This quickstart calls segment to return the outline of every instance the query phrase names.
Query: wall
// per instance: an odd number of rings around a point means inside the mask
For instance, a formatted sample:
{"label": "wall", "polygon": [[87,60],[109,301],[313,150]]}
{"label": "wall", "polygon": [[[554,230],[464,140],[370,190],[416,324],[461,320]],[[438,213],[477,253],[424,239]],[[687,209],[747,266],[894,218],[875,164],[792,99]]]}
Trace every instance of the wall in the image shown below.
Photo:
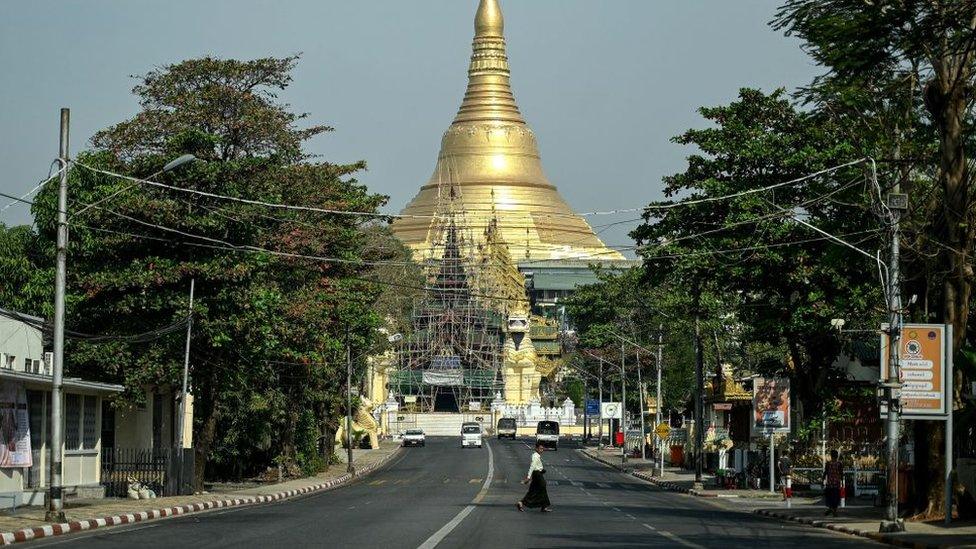
{"label": "wall", "polygon": [[19,321],[0,316],[0,354],[5,356],[0,358],[4,360],[0,363],[0,367],[6,367],[6,355],[12,355],[16,358],[13,370],[24,371],[24,359],[29,358],[37,360],[43,360],[43,351],[41,331]]}

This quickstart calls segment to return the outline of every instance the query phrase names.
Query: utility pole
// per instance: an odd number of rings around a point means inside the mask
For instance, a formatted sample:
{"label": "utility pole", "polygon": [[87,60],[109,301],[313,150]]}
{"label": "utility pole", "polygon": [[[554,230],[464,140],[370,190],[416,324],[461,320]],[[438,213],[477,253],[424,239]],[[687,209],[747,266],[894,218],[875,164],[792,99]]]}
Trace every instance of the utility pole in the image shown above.
{"label": "utility pole", "polygon": [[[897,532],[904,531],[904,523],[898,516],[898,487],[897,478],[899,455],[898,443],[900,427],[900,398],[901,384],[899,374],[899,361],[902,318],[901,310],[900,257],[900,220],[902,213],[907,207],[907,196],[900,193],[900,184],[896,183],[887,197],[887,208],[890,212],[892,225],[888,288],[889,301],[888,352],[887,379],[882,385],[887,403],[887,422],[886,426],[888,475],[887,482],[887,503],[885,518],[880,527],[881,532]],[[876,165],[872,158],[870,165],[870,172],[873,186],[878,189]]]}
{"label": "utility pole", "polygon": [[626,435],[627,431],[626,426],[626,421],[627,413],[625,367],[625,345],[622,341],[621,346],[621,392],[622,398],[620,427],[623,434],[623,441],[621,448],[622,463],[627,463],[626,446]]}
{"label": "utility pole", "polygon": [[598,436],[598,447],[603,448],[603,419],[602,415],[603,393],[602,385],[603,379],[603,359],[600,357],[599,364],[598,389],[601,412],[599,417]]}
{"label": "utility pole", "polygon": [[57,224],[57,237],[54,318],[51,417],[51,445],[50,480],[46,521],[63,523],[65,519],[62,496],[62,444],[63,422],[62,397],[64,350],[66,274],[66,250],[68,239],[67,214],[67,197],[70,109],[61,107],[60,120],[59,158],[61,170],[59,182]]}
{"label": "utility pole", "polygon": [[[663,346],[663,324],[659,324],[659,333],[657,355],[657,396],[656,425],[660,425],[662,418],[662,370],[663,366],[662,362]],[[664,454],[665,444],[663,440],[658,440],[659,452],[660,476],[663,477],[664,471]]]}
{"label": "utility pole", "polygon": [[696,289],[694,309],[695,319],[695,341],[696,363],[696,384],[694,408],[695,414],[695,480],[694,487],[699,490],[703,488],[702,480],[703,464],[703,445],[704,439],[702,398],[704,394],[703,353],[703,347],[700,328],[700,286],[696,285]]}
{"label": "utility pole", "polygon": [[176,425],[178,446],[177,450],[180,468],[178,473],[179,483],[178,493],[182,496],[185,483],[184,475],[185,467],[185,453],[184,449],[185,443],[185,433],[186,407],[188,388],[188,377],[191,343],[193,316],[193,307],[195,283],[195,279],[191,278],[189,297],[185,351],[182,385],[179,408],[179,418]]}
{"label": "utility pole", "polygon": [[351,384],[352,380],[352,366],[351,351],[349,329],[347,325],[346,331],[347,385],[346,383],[347,411],[346,431],[347,451],[347,473],[355,475],[355,469],[353,463],[352,432]]}
{"label": "utility pole", "polygon": [[642,380],[642,376],[640,360],[640,349],[636,349],[637,372],[638,376],[639,398],[640,425],[641,429],[641,437],[640,441],[641,447],[641,458],[646,461],[646,446],[645,411],[645,388]]}

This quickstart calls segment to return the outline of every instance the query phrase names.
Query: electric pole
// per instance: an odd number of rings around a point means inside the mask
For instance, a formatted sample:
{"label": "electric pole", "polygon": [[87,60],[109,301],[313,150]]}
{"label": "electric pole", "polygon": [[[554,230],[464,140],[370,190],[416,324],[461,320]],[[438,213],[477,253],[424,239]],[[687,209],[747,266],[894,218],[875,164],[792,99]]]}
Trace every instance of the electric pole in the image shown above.
{"label": "electric pole", "polygon": [[636,349],[636,357],[639,393],[639,404],[640,422],[641,436],[640,440],[641,448],[641,458],[646,461],[646,448],[645,415],[645,388],[642,380],[642,376],[640,360],[640,349]]}
{"label": "electric pole", "polygon": [[70,111],[67,107],[60,109],[60,121],[59,160],[61,169],[58,196],[56,266],[55,286],[52,388],[51,411],[51,447],[50,480],[46,521],[62,523],[65,521],[62,496],[62,446],[63,420],[62,397],[64,350],[66,274],[66,250],[68,238],[67,215],[67,194]]}
{"label": "electric pole", "polygon": [[[659,324],[659,333],[657,355],[657,396],[656,425],[660,425],[662,417],[662,366],[663,342],[663,324]],[[664,452],[665,444],[663,440],[658,440],[659,451],[660,475],[663,478],[664,460]]]}
{"label": "electric pole", "polygon": [[195,279],[191,278],[189,297],[185,351],[182,384],[179,407],[179,418],[176,425],[178,446],[177,450],[180,467],[178,475],[179,481],[178,493],[182,496],[185,484],[184,473],[185,450],[184,452],[185,440],[186,407],[188,388],[188,377],[191,342],[193,318],[193,307],[195,283]]}
{"label": "electric pole", "polygon": [[347,379],[346,389],[347,405],[346,437],[347,445],[347,472],[354,475],[355,471],[353,463],[352,430],[352,402],[351,395],[352,367],[351,350],[349,333],[349,329],[347,325],[346,332],[346,345]]}
{"label": "electric pole", "polygon": [[626,435],[627,431],[626,426],[626,421],[627,413],[625,367],[625,345],[622,341],[621,346],[621,393],[622,397],[620,426],[623,436],[623,442],[621,445],[621,449],[622,463],[626,463],[627,459],[626,450]]}
{"label": "electric pole", "polygon": [[601,410],[599,418],[598,435],[599,439],[598,444],[599,449],[603,447],[603,419],[602,415],[603,393],[602,383],[603,379],[603,359],[600,357],[599,364],[598,391]]}
{"label": "electric pole", "polygon": [[702,401],[704,393],[703,352],[703,347],[700,328],[700,286],[696,284],[695,302],[694,306],[695,322],[696,381],[694,409],[695,413],[695,480],[694,487],[702,490],[703,454],[704,430]]}
{"label": "electric pole", "polygon": [[[901,385],[899,372],[900,339],[902,321],[900,283],[900,219],[903,211],[907,209],[907,196],[900,193],[900,185],[896,183],[887,197],[887,209],[890,213],[892,226],[890,257],[888,278],[889,311],[887,380],[882,385],[887,403],[887,424],[886,422],[888,476],[887,481],[887,503],[885,518],[880,527],[881,532],[897,532],[904,531],[904,523],[898,516],[898,486],[897,477],[899,457],[898,443],[900,427],[900,397]],[[876,166],[873,159],[870,163],[872,182],[878,189]]]}

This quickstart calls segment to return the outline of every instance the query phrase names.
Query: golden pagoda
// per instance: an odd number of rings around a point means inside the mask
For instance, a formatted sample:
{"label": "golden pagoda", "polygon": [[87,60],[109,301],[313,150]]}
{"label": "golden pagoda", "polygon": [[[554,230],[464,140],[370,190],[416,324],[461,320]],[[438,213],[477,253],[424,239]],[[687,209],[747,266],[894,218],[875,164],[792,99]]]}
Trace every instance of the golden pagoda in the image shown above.
{"label": "golden pagoda", "polygon": [[475,19],[475,32],[466,93],[455,119],[444,135],[434,173],[392,226],[394,233],[411,248],[418,260],[432,258],[445,219],[449,211],[457,215],[472,238],[479,239],[496,215],[501,237],[507,244],[515,261],[560,259],[615,260],[624,258],[619,252],[607,248],[584,219],[573,211],[544,173],[535,136],[524,120],[515,101],[511,87],[502,13],[497,0],[481,0]]}

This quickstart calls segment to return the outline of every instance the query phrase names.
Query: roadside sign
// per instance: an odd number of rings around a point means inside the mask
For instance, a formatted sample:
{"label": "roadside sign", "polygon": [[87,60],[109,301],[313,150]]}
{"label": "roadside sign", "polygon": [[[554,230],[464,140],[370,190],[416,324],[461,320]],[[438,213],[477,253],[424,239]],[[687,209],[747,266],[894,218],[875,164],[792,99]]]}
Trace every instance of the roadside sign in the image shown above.
{"label": "roadside sign", "polygon": [[757,433],[782,432],[790,433],[790,384],[788,379],[782,378],[755,378],[753,388],[753,432]]}
{"label": "roadside sign", "polygon": [[[915,420],[942,419],[947,415],[950,399],[947,388],[948,368],[947,350],[949,343],[948,331],[946,325],[938,324],[903,324],[899,344],[899,373],[902,386],[901,390],[902,418]],[[881,339],[881,381],[886,383],[887,379],[889,337],[887,333],[888,326],[883,324]],[[882,418],[887,416],[886,403],[882,402]]]}
{"label": "roadside sign", "polygon": [[601,405],[601,417],[605,419],[622,419],[622,407],[620,402],[603,402]]}
{"label": "roadside sign", "polygon": [[656,426],[654,431],[658,438],[662,440],[668,438],[671,432],[670,426],[666,423],[660,423]]}
{"label": "roadside sign", "polygon": [[593,399],[587,399],[585,405],[585,411],[588,416],[596,416],[600,415],[600,404],[599,400]]}

